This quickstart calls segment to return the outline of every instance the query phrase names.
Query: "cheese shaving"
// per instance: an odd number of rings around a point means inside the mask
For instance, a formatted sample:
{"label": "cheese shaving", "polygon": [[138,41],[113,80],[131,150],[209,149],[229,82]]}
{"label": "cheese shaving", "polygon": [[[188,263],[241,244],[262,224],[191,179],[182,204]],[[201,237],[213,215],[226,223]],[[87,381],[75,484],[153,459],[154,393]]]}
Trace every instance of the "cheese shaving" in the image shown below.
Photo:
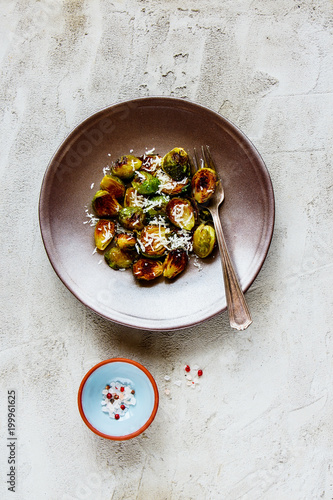
{"label": "cheese shaving", "polygon": [[188,182],[188,178],[186,176],[183,180],[179,181],[174,180],[167,174],[161,169],[156,172],[156,176],[160,182],[159,190],[156,192],[161,193],[165,190],[166,191],[170,191],[174,190],[177,186],[182,185],[186,186]]}

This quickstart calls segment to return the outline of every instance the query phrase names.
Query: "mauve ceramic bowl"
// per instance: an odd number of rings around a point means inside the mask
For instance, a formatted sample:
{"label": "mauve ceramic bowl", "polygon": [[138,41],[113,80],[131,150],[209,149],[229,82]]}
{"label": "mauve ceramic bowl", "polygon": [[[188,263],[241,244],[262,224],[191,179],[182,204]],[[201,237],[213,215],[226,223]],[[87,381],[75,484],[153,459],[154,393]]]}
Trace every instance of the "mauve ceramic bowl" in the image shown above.
{"label": "mauve ceramic bowl", "polygon": [[41,189],[39,211],[41,232],[46,251],[54,270],[66,286],[81,302],[100,315],[112,321],[131,327],[148,330],[174,330],[197,324],[225,310],[226,304],[221,264],[217,251],[202,263],[201,272],[195,265],[195,259],[191,259],[186,270],[173,283],[162,279],[150,284],[139,284],[130,271],[122,272],[110,269],[99,252],[94,253],[93,228],[87,223],[86,210],[91,211],[91,200],[103,176],[103,168],[131,150],[136,156],[155,147],[155,152],[163,155],[176,146],[185,148],[191,155],[195,146],[199,150],[201,145],[209,145],[224,186],[225,199],[220,209],[220,215],[229,252],[244,292],[250,287],[260,270],[268,252],[274,225],[274,194],[269,174],[261,157],[249,139],[232,123],[217,113],[202,106],[181,99],[152,97],[120,103],[97,112],[81,123],[65,140],[53,157],[46,171]]}
{"label": "mauve ceramic bowl", "polygon": [[[117,441],[130,439],[136,437],[148,428],[156,416],[159,402],[159,395],[157,386],[153,377],[145,367],[135,361],[123,358],[113,358],[102,362],[90,369],[81,382],[78,393],[78,406],[81,417],[90,430],[102,437]],[[101,402],[103,398],[102,392],[106,385],[113,381],[129,386],[135,390],[136,405],[127,407],[126,418],[115,419],[110,417],[108,413],[103,412]]]}

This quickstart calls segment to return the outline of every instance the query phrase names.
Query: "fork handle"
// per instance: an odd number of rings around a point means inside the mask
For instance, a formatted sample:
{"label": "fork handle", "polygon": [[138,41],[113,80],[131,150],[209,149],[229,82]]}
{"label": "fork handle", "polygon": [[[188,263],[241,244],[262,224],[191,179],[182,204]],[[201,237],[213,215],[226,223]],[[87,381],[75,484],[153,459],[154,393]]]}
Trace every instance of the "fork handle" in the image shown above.
{"label": "fork handle", "polygon": [[236,274],[231,261],[225,240],[219,215],[218,210],[211,210],[211,214],[213,219],[222,263],[225,291],[228,309],[230,326],[235,329],[240,330],[245,330],[252,322],[251,317],[247,303],[241,288]]}

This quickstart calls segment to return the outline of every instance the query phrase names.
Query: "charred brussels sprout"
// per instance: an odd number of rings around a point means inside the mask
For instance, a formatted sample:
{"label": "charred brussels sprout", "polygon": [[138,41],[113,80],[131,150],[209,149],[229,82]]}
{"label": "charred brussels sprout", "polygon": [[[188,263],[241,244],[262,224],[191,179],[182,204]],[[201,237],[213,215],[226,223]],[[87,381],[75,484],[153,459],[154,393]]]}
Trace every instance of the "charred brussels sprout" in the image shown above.
{"label": "charred brussels sprout", "polygon": [[105,175],[102,180],[100,186],[102,190],[106,190],[107,191],[111,194],[118,200],[119,200],[123,199],[125,192],[125,186],[122,180],[119,178],[113,175]]}
{"label": "charred brussels sprout", "polygon": [[122,250],[118,247],[112,247],[104,253],[104,257],[108,265],[113,269],[127,269],[131,267],[133,263],[135,257],[135,253],[131,252],[127,252]]}
{"label": "charred brussels sprout", "polygon": [[167,246],[168,242],[167,238],[169,233],[169,230],[163,226],[155,225],[148,225],[143,228],[138,238],[138,242],[141,253],[146,257],[155,258],[159,258],[165,255],[167,251]]}
{"label": "charred brussels sprout", "polygon": [[201,258],[205,258],[209,256],[213,250],[216,242],[216,236],[214,228],[210,225],[201,224],[195,229],[193,236],[193,250],[197,256]]}
{"label": "charred brussels sprout", "polygon": [[121,206],[119,203],[108,191],[104,190],[99,190],[94,196],[92,202],[92,206],[94,210],[99,217],[116,217],[121,208]]}
{"label": "charred brussels sprout", "polygon": [[105,249],[113,239],[115,234],[115,223],[109,220],[105,219],[100,219],[97,223],[95,227],[94,235],[95,245],[99,250],[105,250]]}
{"label": "charred brussels sprout", "polygon": [[156,193],[160,185],[160,181],[155,177],[151,174],[147,172],[140,172],[142,171],[136,173],[132,182],[132,186],[136,189],[139,194],[144,195],[150,195]]}
{"label": "charred brussels sprout", "polygon": [[119,158],[115,163],[112,168],[112,173],[118,177],[122,179],[127,180],[132,178],[136,170],[138,170],[141,168],[142,162],[140,159],[132,155],[127,155]]}
{"label": "charred brussels sprout", "polygon": [[178,248],[179,249],[172,250],[167,256],[164,263],[163,276],[169,279],[171,279],[175,277],[179,274],[186,268],[188,261],[188,256],[185,250]]}
{"label": "charred brussels sprout", "polygon": [[184,149],[180,148],[174,148],[163,157],[162,162],[162,167],[163,171],[169,175],[173,180],[178,181],[189,175],[190,167],[189,158],[187,153]]}
{"label": "charred brussels sprout", "polygon": [[125,229],[132,230],[136,230],[140,231],[144,228],[145,220],[145,215],[141,207],[126,207],[121,209],[120,209],[118,217],[119,222]]}
{"label": "charred brussels sprout", "polygon": [[217,175],[215,171],[211,169],[207,168],[200,168],[194,175],[192,179],[192,193],[194,198],[197,203],[202,204],[207,202],[211,198],[215,191],[216,187],[217,179]]}
{"label": "charred brussels sprout", "polygon": [[139,195],[137,191],[134,187],[130,187],[126,189],[124,200],[124,206],[127,207],[143,207],[145,202],[145,198],[143,195]]}
{"label": "charred brussels sprout", "polygon": [[140,158],[142,161],[141,171],[145,171],[151,173],[155,173],[158,168],[160,168],[162,159],[159,155],[154,155],[150,154],[148,155],[144,155]]}
{"label": "charred brussels sprout", "polygon": [[126,233],[119,233],[116,238],[116,245],[122,250],[126,250],[126,251],[135,249],[136,241],[136,239],[134,235]]}
{"label": "charred brussels sprout", "polygon": [[168,203],[166,207],[166,212],[167,216],[172,223],[177,227],[190,231],[194,227],[195,223],[195,214],[194,209],[190,201],[186,199],[178,198],[172,198]]}
{"label": "charred brussels sprout", "polygon": [[135,262],[132,268],[133,274],[135,278],[139,280],[150,281],[157,278],[163,274],[163,264],[159,261],[157,261],[145,258],[141,258],[136,262]]}

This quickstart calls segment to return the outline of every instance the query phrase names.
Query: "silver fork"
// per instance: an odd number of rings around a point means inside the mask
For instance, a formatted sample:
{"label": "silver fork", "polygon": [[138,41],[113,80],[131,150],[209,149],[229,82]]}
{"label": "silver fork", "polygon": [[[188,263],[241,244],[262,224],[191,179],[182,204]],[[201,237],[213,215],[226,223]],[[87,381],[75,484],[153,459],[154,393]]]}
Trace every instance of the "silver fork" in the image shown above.
{"label": "silver fork", "polygon": [[[224,199],[224,190],[221,181],[218,176],[218,180],[215,192],[209,201],[209,204],[205,206],[209,211],[213,219],[222,265],[226,298],[228,310],[230,326],[238,330],[245,330],[252,322],[248,306],[241,288],[236,274],[232,264],[226,244],[219,215],[219,207]],[[218,174],[208,146],[205,147],[201,146],[202,156],[202,162],[199,162],[198,155],[194,148],[194,168],[197,170],[204,167],[213,169]]]}

